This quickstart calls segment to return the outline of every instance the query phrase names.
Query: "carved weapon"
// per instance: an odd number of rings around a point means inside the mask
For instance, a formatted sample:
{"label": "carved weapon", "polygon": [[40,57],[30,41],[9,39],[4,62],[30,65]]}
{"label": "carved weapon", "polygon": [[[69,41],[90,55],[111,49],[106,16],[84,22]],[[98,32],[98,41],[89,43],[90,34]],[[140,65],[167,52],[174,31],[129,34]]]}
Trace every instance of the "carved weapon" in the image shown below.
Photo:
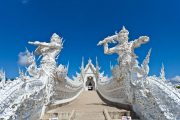
{"label": "carved weapon", "polygon": [[100,46],[98,45],[102,45],[109,42],[110,43],[116,43],[115,39],[116,40],[117,39],[117,35],[112,35],[114,36],[109,36],[104,39],[105,40],[99,41],[100,42],[96,45]]}

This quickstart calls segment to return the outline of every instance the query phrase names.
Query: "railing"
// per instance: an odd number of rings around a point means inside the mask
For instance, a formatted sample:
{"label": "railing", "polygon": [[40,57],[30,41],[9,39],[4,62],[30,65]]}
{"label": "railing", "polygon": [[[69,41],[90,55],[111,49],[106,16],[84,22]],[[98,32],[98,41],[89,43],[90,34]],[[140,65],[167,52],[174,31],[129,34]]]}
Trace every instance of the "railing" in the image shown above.
{"label": "railing", "polygon": [[[0,104],[0,108],[3,108],[0,111],[0,118],[9,117],[13,116],[14,112],[17,112],[10,108],[11,107],[15,104],[18,104],[14,106],[18,108],[15,109],[19,111],[20,112],[15,114],[20,116],[17,118],[19,119],[23,119],[29,116],[26,116],[27,112],[29,114],[34,111],[44,110],[42,108],[42,106],[44,97],[42,96],[46,93],[39,95],[40,100],[42,97],[42,101],[41,102],[37,102],[37,104],[36,106],[40,106],[37,108],[32,107],[35,105],[32,105],[28,104],[32,102],[35,102],[36,104],[36,99],[32,97],[35,96],[36,96],[36,92],[39,93],[40,91],[45,92],[45,89],[43,84],[41,80],[30,80],[25,82],[18,80],[19,81],[14,81],[7,86],[5,86],[7,87],[0,92],[3,93],[4,93],[4,97],[0,100],[1,106]],[[49,105],[52,106],[53,106],[65,104],[70,102],[74,100],[80,95],[83,90],[83,86],[82,82],[74,81],[70,81],[72,80],[68,78],[56,85],[55,88],[57,90],[55,94],[59,94],[56,96],[60,96],[61,98],[54,101]],[[21,108],[23,104],[27,104],[25,105],[31,108],[24,108],[24,110]],[[2,113],[5,110],[5,108],[8,113],[9,114],[4,116]],[[32,111],[26,111],[26,110],[34,108],[34,110]],[[29,85],[30,89],[31,90],[26,90],[26,89]],[[20,101],[16,103],[14,101]],[[28,100],[29,102],[29,103],[26,103]],[[34,113],[32,114],[36,114],[38,113]],[[24,111],[23,113],[21,112]]]}
{"label": "railing", "polygon": [[108,81],[103,82],[99,81],[97,83],[97,90],[100,95],[105,99],[112,102],[122,104],[130,104],[126,101],[127,99],[127,97],[125,93],[124,86],[122,85],[123,83],[123,81],[118,81],[118,82],[114,79],[113,78]]}
{"label": "railing", "polygon": [[74,100],[80,95],[83,90],[82,88],[76,95],[70,98],[66,99],[59,100],[54,102],[52,105],[57,105],[61,104],[68,103]]}
{"label": "railing", "polygon": [[163,83],[160,81],[152,77],[147,79],[150,79],[150,81],[152,80],[157,83],[154,85],[158,86],[158,84],[163,86],[165,88],[169,90],[167,91],[171,91],[175,96],[176,94],[176,98],[177,96],[179,100],[180,98],[180,94],[171,86],[166,85],[168,84]]}

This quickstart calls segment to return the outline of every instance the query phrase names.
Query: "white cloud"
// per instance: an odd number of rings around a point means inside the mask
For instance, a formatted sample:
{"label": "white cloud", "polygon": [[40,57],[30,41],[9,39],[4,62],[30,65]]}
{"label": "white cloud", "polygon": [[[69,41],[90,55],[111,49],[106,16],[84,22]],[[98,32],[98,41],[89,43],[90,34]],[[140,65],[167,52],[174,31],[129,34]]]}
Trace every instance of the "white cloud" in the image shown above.
{"label": "white cloud", "polygon": [[180,76],[175,76],[175,77],[168,79],[168,81],[166,81],[176,86],[179,86],[180,84]]}
{"label": "white cloud", "polygon": [[173,81],[180,82],[180,76],[176,76],[170,79]]}
{"label": "white cloud", "polygon": [[31,53],[27,50],[24,52],[20,52],[18,56],[19,58],[18,63],[23,66],[27,66],[27,65],[31,64],[34,59],[33,53]]}

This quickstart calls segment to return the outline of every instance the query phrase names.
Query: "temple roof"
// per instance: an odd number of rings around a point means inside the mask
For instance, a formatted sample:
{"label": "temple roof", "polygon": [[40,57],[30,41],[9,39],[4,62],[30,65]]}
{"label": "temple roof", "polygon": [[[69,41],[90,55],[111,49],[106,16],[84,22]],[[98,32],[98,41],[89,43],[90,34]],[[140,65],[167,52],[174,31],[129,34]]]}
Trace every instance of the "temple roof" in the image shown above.
{"label": "temple roof", "polygon": [[94,65],[92,64],[92,60],[90,59],[89,58],[88,63],[85,67],[84,71],[86,72],[84,73],[88,72],[89,69],[91,69],[91,71],[95,74],[96,73],[96,69]]}

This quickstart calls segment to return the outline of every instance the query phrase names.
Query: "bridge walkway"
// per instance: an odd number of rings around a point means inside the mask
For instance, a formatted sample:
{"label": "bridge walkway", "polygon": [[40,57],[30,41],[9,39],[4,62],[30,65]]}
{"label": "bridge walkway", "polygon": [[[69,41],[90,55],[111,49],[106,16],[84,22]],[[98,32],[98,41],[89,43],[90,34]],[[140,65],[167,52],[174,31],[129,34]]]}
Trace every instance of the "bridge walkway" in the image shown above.
{"label": "bridge walkway", "polygon": [[[125,110],[123,109],[119,109],[104,102],[103,102],[99,96],[96,91],[83,91],[79,97],[75,100],[72,102],[68,104],[57,108],[52,110],[48,111],[44,117],[43,120],[51,118],[59,118],[56,120],[120,120],[121,116],[126,115],[130,115],[130,111]],[[55,120],[57,119],[52,119]]]}

